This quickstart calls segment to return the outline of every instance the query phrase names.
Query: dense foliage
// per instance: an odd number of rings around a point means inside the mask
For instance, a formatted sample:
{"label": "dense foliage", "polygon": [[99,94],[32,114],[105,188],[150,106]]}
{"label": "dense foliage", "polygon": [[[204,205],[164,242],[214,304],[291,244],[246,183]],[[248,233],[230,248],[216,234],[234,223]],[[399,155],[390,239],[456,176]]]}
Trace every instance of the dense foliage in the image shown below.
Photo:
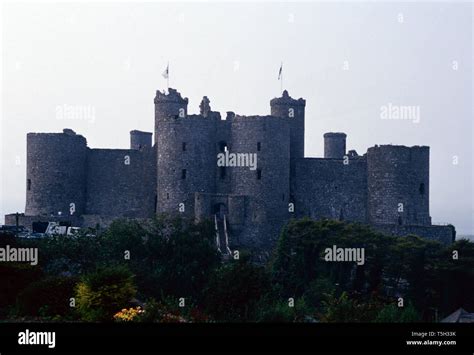
{"label": "dense foliage", "polygon": [[[162,216],[152,221],[117,220],[104,230],[96,231],[96,235],[62,236],[40,239],[26,239],[0,236],[0,246],[35,247],[39,248],[39,265],[33,266],[23,263],[0,263],[0,319],[12,320],[71,321],[213,322],[396,322],[437,321],[460,307],[474,311],[474,244],[466,240],[458,241],[448,247],[416,236],[396,237],[382,235],[366,226],[329,220],[315,221],[307,219],[291,221],[283,230],[270,260],[265,264],[253,262],[254,258],[241,251],[239,260],[223,260],[215,249],[213,224],[207,222],[195,223],[185,219]],[[324,259],[325,250],[334,246],[345,248],[363,248],[365,252],[364,264],[358,265],[354,262],[329,262]]]}
{"label": "dense foliage", "polygon": [[101,321],[110,321],[115,313],[120,309],[127,306],[135,295],[136,291],[133,281],[133,274],[125,267],[117,266],[119,267],[110,267],[101,269],[83,276],[82,280],[77,284],[76,295],[78,312],[83,320],[92,322]]}

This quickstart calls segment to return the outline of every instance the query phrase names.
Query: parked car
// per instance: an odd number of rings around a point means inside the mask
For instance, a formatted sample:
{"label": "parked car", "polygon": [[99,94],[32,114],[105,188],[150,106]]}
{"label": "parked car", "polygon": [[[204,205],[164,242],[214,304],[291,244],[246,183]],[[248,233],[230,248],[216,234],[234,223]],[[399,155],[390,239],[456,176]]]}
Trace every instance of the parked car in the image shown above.
{"label": "parked car", "polygon": [[26,236],[29,232],[24,226],[8,225],[1,225],[0,227],[0,231],[7,234],[13,235],[17,235],[18,237],[22,237]]}

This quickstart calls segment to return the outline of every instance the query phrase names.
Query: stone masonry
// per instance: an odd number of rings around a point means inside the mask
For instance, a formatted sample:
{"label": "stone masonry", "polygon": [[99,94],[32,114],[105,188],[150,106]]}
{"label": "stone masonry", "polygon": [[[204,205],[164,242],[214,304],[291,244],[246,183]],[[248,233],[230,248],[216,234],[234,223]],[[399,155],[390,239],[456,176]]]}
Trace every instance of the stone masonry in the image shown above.
{"label": "stone masonry", "polygon": [[[364,223],[389,234],[402,235],[413,233],[449,244],[455,239],[453,226],[432,226],[429,211],[429,146],[375,145],[362,156],[353,151],[346,152],[346,134],[332,132],[324,134],[324,158],[305,158],[304,151],[305,99],[292,99],[286,90],[281,97],[270,100],[271,114],[267,116],[241,116],[228,111],[225,119],[211,109],[210,100],[205,96],[200,105],[200,115],[188,114],[188,99],[170,87],[168,93],[157,91],[154,101],[155,107],[154,141],[152,132],[130,131],[130,149],[93,149],[88,147],[86,139],[68,128],[61,133],[28,133],[27,138],[26,212],[20,215],[20,223],[30,228],[34,221],[70,221],[73,225],[88,226],[105,225],[117,217],[148,218],[161,213],[178,214],[198,220],[209,219],[215,223],[218,234],[216,244],[228,244],[228,249],[244,248],[266,252],[274,246],[281,227],[292,218],[334,219]],[[218,166],[218,155],[231,153],[256,156],[257,165],[254,170],[249,166]],[[6,215],[6,224],[15,224],[15,214]]]}

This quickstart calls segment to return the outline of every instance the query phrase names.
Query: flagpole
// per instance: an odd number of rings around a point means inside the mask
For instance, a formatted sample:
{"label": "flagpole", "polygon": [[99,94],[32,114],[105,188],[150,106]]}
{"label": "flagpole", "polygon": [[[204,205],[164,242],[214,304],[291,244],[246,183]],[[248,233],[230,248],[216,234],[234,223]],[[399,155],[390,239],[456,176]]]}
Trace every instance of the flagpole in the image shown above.
{"label": "flagpole", "polygon": [[280,96],[283,92],[283,88],[282,90],[283,86],[283,72],[282,70],[281,76],[280,91]]}
{"label": "flagpole", "polygon": [[280,95],[282,94],[283,90],[283,64],[281,61],[280,72]]}

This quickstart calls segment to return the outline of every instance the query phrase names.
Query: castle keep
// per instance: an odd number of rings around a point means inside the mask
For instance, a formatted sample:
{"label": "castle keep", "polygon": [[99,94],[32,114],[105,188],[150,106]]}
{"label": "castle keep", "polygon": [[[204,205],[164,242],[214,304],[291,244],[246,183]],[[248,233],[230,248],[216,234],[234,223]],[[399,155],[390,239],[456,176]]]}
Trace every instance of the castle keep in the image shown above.
{"label": "castle keep", "polygon": [[[202,99],[199,115],[188,114],[188,99],[172,88],[166,93],[157,91],[155,98],[155,121],[153,134],[134,130],[130,132],[130,149],[89,149],[85,138],[66,128],[62,133],[28,133],[27,138],[27,176],[26,207],[24,215],[20,215],[20,223],[30,228],[34,221],[70,221],[73,225],[86,226],[105,224],[118,217],[149,218],[161,213],[179,214],[198,220],[211,219],[216,227],[216,243],[223,252],[239,247],[269,250],[274,245],[282,226],[291,218],[310,217],[314,219],[326,218],[365,223],[388,234],[405,235],[411,233],[449,243],[454,240],[454,228],[447,226],[432,226],[429,211],[429,147],[384,145],[371,147],[363,156],[346,149],[346,135],[342,133],[324,133],[324,158],[304,158],[305,99],[292,99],[285,89],[282,96],[270,101],[271,113],[267,116],[241,116],[228,111],[224,120],[218,112],[212,111],[207,96]],[[218,153],[254,153],[257,158],[257,169],[242,166],[217,166]],[[15,214],[6,215],[6,224],[15,224]]]}

